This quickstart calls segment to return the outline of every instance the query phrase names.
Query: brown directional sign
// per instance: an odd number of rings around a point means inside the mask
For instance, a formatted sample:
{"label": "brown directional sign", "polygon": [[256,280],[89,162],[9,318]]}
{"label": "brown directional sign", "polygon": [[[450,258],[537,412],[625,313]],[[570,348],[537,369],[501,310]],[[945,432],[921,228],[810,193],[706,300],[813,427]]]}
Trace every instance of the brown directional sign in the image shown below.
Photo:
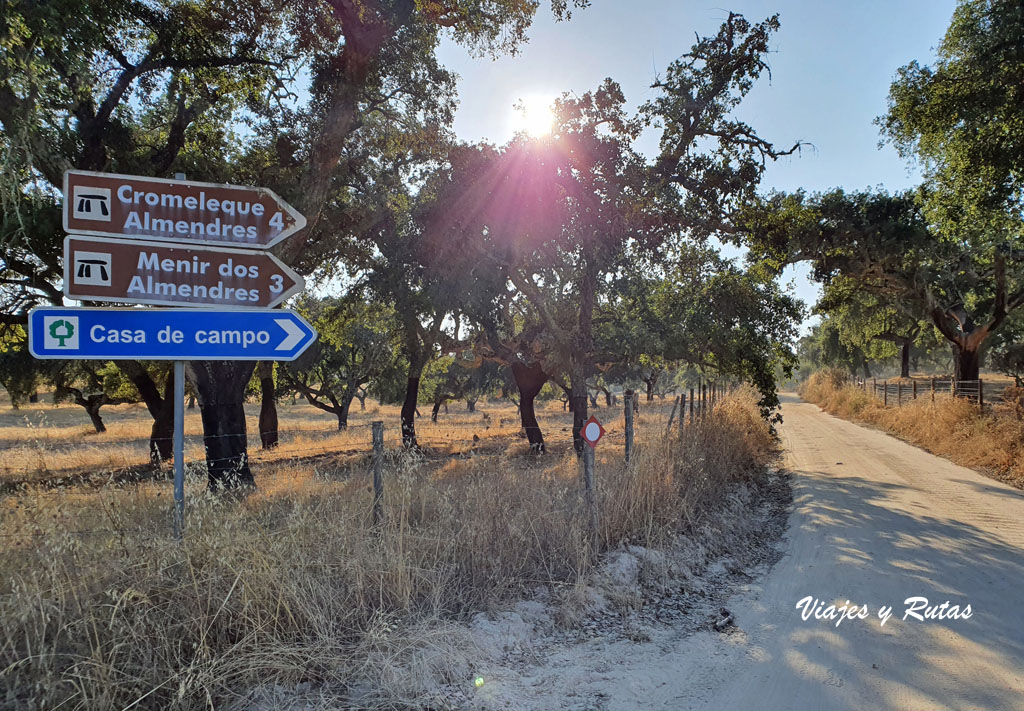
{"label": "brown directional sign", "polygon": [[64,243],[64,293],[71,298],[92,301],[189,306],[273,307],[302,290],[305,281],[269,252],[177,245],[167,243],[68,235]]}
{"label": "brown directional sign", "polygon": [[84,171],[68,170],[64,176],[64,201],[63,222],[65,231],[71,233],[178,242],[195,242],[242,248],[266,249],[305,227],[306,219],[269,189]]}

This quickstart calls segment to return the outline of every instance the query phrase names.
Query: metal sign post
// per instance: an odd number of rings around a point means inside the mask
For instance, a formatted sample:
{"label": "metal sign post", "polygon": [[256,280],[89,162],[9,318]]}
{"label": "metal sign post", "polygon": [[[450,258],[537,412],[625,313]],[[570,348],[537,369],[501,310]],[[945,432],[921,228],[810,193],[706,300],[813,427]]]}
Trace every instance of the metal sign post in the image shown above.
{"label": "metal sign post", "polygon": [[180,541],[183,537],[184,525],[184,390],[185,383],[184,362],[177,359],[174,363],[173,376],[174,380],[173,447],[174,473],[174,505],[173,522],[175,538]]}
{"label": "metal sign post", "polygon": [[583,448],[582,456],[583,472],[584,497],[588,515],[588,524],[591,540],[592,549],[596,552],[599,544],[599,535],[597,501],[595,488],[594,465],[595,448],[606,432],[597,417],[591,416],[584,424],[579,433],[586,444]]}

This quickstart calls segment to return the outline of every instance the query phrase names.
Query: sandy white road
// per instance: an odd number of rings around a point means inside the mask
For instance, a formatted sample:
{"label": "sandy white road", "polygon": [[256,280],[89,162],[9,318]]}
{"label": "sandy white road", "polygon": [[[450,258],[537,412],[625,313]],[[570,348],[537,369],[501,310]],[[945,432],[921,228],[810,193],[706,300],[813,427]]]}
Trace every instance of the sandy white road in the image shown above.
{"label": "sandy white road", "polygon": [[[735,615],[738,628],[727,634],[711,631],[708,617],[697,634],[669,625],[649,627],[649,641],[601,638],[539,650],[534,663],[513,669],[487,669],[489,681],[464,708],[492,710],[650,711],[1024,711],[1024,493],[873,430],[832,417],[792,395],[785,395],[781,433],[795,498],[781,559],[768,573],[746,584],[725,603]],[[795,604],[808,594],[829,603],[867,605],[872,617],[845,621],[837,628],[830,620],[802,620]],[[973,608],[970,620],[902,621],[905,599],[914,596]],[[894,607],[893,616],[882,626],[876,612],[883,605]]]}
{"label": "sandy white road", "polygon": [[[902,711],[975,710],[1008,711],[1024,709],[1024,494],[881,433],[834,418],[791,395],[784,397],[782,436],[794,485],[794,506],[784,557],[763,580],[730,602],[743,633],[731,641],[703,632],[690,642],[708,662],[684,659],[681,686],[701,689],[696,700],[680,689],[675,708],[809,711],[882,710]],[[802,621],[794,605],[807,594],[825,600],[870,605],[872,618],[842,622],[839,628],[826,621]],[[902,621],[905,598],[921,595],[936,603],[971,604],[971,620]],[[894,615],[883,627],[876,615],[879,605],[892,605]]]}

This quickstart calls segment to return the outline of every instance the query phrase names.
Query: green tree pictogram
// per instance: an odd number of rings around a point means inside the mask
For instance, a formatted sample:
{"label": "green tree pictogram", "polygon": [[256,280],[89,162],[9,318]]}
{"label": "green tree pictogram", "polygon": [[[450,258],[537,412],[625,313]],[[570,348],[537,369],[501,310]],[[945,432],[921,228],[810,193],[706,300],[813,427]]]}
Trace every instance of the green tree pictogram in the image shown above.
{"label": "green tree pictogram", "polygon": [[51,322],[49,329],[49,333],[51,337],[59,341],[59,347],[65,347],[65,341],[73,336],[75,331],[73,324],[64,319]]}

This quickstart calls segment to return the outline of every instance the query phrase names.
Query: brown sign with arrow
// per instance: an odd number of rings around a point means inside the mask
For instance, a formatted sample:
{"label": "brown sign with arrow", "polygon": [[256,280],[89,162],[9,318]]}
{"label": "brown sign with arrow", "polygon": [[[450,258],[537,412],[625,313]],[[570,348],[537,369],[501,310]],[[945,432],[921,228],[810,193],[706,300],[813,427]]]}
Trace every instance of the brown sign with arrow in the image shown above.
{"label": "brown sign with arrow", "polygon": [[269,252],[166,244],[162,243],[69,235],[64,242],[64,292],[69,297],[82,300],[163,305],[194,306],[275,307],[304,288],[304,280]]}
{"label": "brown sign with arrow", "polygon": [[64,172],[64,230],[70,233],[179,242],[195,242],[250,249],[266,249],[305,227],[306,219],[269,189],[84,171],[71,170]]}

